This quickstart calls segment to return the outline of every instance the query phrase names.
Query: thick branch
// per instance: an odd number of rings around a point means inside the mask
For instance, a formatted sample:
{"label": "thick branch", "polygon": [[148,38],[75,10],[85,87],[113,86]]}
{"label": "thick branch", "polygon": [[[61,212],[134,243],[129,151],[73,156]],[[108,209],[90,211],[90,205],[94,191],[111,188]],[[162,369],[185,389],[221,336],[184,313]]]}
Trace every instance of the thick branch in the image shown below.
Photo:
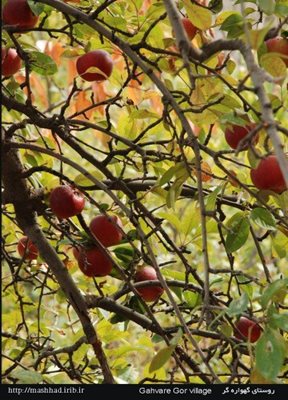
{"label": "thick branch", "polygon": [[68,272],[66,267],[59,258],[55,250],[49,243],[37,223],[36,215],[30,204],[30,190],[26,182],[21,176],[23,168],[16,149],[9,148],[9,143],[5,143],[2,147],[2,155],[3,167],[2,171],[3,183],[6,193],[14,205],[17,220],[20,227],[23,231],[37,247],[42,258],[46,262],[56,278],[61,288],[77,314],[80,320],[88,342],[91,344],[98,359],[103,373],[105,383],[115,383],[101,344],[89,316],[86,303],[83,297]]}

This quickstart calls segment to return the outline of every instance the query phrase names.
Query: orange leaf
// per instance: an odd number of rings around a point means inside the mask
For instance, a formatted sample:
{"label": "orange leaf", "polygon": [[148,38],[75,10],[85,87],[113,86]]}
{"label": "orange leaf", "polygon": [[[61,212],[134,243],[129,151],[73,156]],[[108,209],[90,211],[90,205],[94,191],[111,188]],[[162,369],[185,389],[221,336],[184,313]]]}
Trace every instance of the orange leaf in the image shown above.
{"label": "orange leaf", "polygon": [[67,77],[67,84],[70,85],[74,82],[73,81],[78,75],[76,68],[76,65],[74,60],[72,59],[68,59],[67,62],[67,68],[68,72]]}
{"label": "orange leaf", "polygon": [[107,146],[107,144],[111,139],[111,137],[109,135],[97,130],[94,130],[95,137],[100,140],[100,141],[103,145]]}
{"label": "orange leaf", "polygon": [[151,105],[154,111],[159,114],[162,115],[163,111],[163,103],[160,96],[159,95],[155,95],[150,99]]}
{"label": "orange leaf", "polygon": [[[105,90],[105,86],[104,82],[93,82],[92,84],[92,88],[94,95],[94,100],[96,103],[104,101],[108,98],[108,96]],[[93,110],[97,110],[101,115],[105,115],[104,106],[98,106],[98,107]]]}
{"label": "orange leaf", "polygon": [[152,0],[144,0],[141,7],[139,11],[139,15],[145,15],[149,7],[151,6]]}
{"label": "orange leaf", "polygon": [[[86,98],[86,93],[83,91],[82,91],[77,94],[75,103],[75,108],[77,113],[81,113],[82,111],[86,109],[92,105],[92,102]],[[85,115],[83,114],[77,116],[77,119],[82,119],[86,120],[88,117],[88,120],[91,116],[93,111],[93,109],[91,109],[86,111],[85,110]]]}
{"label": "orange leaf", "polygon": [[64,51],[64,49],[60,42],[54,42],[54,43],[49,41],[49,42],[47,41],[44,52],[52,58],[58,66],[62,64],[61,56]]}
{"label": "orange leaf", "polygon": [[[43,84],[41,80],[34,73],[30,73],[30,86],[32,94],[32,102],[34,102],[35,98],[41,102],[43,106],[47,108],[49,106],[47,98],[47,93],[46,88]],[[18,74],[15,78],[18,83],[21,84],[25,82],[25,77],[26,76]],[[25,88],[23,90],[27,97],[27,87],[23,87]]]}
{"label": "orange leaf", "polygon": [[142,92],[141,87],[138,81],[136,80],[131,80],[131,81],[128,86],[128,93],[129,99],[133,101],[134,105],[138,105],[141,103],[142,99]]}

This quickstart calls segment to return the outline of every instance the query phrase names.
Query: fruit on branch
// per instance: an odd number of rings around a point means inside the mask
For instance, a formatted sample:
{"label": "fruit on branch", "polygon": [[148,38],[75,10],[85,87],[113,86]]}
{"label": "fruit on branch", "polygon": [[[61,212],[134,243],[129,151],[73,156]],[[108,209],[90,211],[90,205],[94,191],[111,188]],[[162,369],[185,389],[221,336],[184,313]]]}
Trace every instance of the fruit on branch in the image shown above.
{"label": "fruit on branch", "polygon": [[3,8],[2,15],[2,19],[4,24],[9,25],[16,26],[20,28],[28,28],[26,29],[32,28],[37,24],[39,17],[33,13],[27,1],[28,0],[8,0],[5,4]]}
{"label": "fruit on branch", "polygon": [[181,21],[185,31],[189,39],[192,40],[195,36],[197,32],[198,29],[196,28],[188,18],[182,18]]}
{"label": "fruit on branch", "polygon": [[8,77],[14,75],[21,67],[21,59],[18,55],[16,50],[12,48],[7,49],[3,48],[1,50],[1,72],[2,76]]}
{"label": "fruit on branch", "polygon": [[99,215],[91,220],[89,227],[92,234],[101,242],[103,246],[107,247],[111,246],[116,245],[122,240],[122,236],[121,229],[123,225],[119,217],[115,215],[108,216],[104,215]]}
{"label": "fruit on branch", "polygon": [[[159,298],[165,290],[160,286],[152,286],[148,284],[147,285],[147,286],[137,288],[137,291],[143,299],[147,302],[153,302]],[[145,267],[140,267],[136,272],[134,280],[136,282],[149,281],[158,280],[156,272],[154,268],[150,266],[143,266]]]}
{"label": "fruit on branch", "polygon": [[19,241],[17,247],[18,252],[21,257],[24,257],[24,259],[33,260],[37,259],[38,255],[38,250],[36,246],[34,244],[28,237],[24,236]]}
{"label": "fruit on branch", "polygon": [[256,168],[251,169],[250,173],[251,179],[253,183],[258,189],[263,190],[269,190],[273,191],[277,193],[281,193],[287,189],[285,182],[284,177],[279,165],[277,157],[274,155],[270,155],[260,160],[260,161]]}
{"label": "fruit on branch", "polygon": [[94,50],[96,51],[91,51],[79,57],[76,62],[76,68],[78,73],[84,80],[89,81],[103,81],[107,79],[111,75],[113,68],[113,61],[109,54],[105,51],[101,50]]}
{"label": "fruit on branch", "polygon": [[267,51],[269,52],[278,53],[279,56],[283,61],[286,65],[287,68],[288,66],[288,40],[287,38],[279,37],[274,37],[276,38],[269,39],[265,42],[267,47]]}
{"label": "fruit on branch", "polygon": [[236,338],[240,340],[247,340],[253,343],[257,341],[261,335],[262,331],[262,328],[255,322],[245,317],[240,317],[240,319],[236,322],[235,327],[235,331],[234,333]]}
{"label": "fruit on branch", "polygon": [[[230,126],[232,127],[227,127],[225,131],[225,137],[226,141],[228,144],[232,149],[236,149],[238,146],[241,140],[242,140],[254,129],[256,125],[252,123],[250,123],[245,126],[235,125]],[[258,135],[256,133],[251,140],[253,144],[257,143],[258,139]],[[249,147],[250,139],[249,142],[243,143],[242,149],[244,150],[248,148]]]}
{"label": "fruit on branch", "polygon": [[52,211],[58,218],[62,219],[71,217],[81,213],[84,207],[85,203],[85,199],[81,193],[78,190],[66,185],[62,185],[55,188],[51,192],[49,200]]}
{"label": "fruit on branch", "polygon": [[80,269],[86,276],[91,277],[100,277],[104,276],[109,275],[112,269],[112,263],[106,254],[100,249],[96,247],[90,248],[81,248],[78,258],[78,264]]}

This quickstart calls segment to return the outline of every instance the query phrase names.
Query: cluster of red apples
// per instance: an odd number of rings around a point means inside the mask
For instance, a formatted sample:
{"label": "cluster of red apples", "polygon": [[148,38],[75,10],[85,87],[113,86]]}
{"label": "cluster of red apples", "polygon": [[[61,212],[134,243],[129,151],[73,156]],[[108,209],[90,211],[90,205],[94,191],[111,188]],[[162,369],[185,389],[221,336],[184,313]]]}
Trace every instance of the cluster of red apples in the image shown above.
{"label": "cluster of red apples", "polygon": [[[74,246],[73,251],[74,256],[78,263],[80,269],[87,277],[101,277],[109,275],[112,271],[113,263],[104,248],[117,245],[121,242],[123,236],[122,231],[122,223],[119,217],[115,215],[98,215],[90,221],[89,228],[91,235],[101,246],[94,244]],[[49,201],[50,207],[54,215],[57,216],[60,220],[69,218],[78,215],[83,211],[85,204],[85,198],[78,190],[67,185],[62,185],[53,189],[50,194]],[[21,238],[18,244],[18,252],[23,259],[30,260],[35,260],[38,256],[38,250],[34,243],[25,236]],[[137,289],[142,298],[148,302],[154,301],[158,299],[164,291],[162,287],[158,286],[151,286],[143,286]],[[157,279],[156,271],[152,267],[146,266],[142,266],[136,271],[135,278],[135,282],[152,281]]]}
{"label": "cluster of red apples", "polygon": [[[277,158],[275,155],[268,155],[260,160],[255,168],[250,169],[250,176],[254,186],[261,190],[268,190],[280,194],[287,189],[286,183]],[[226,141],[232,149],[236,149],[242,145],[242,150],[247,150],[250,145],[246,142],[245,144],[245,139],[251,139],[254,144],[258,142],[258,135],[253,134],[256,124],[249,122],[246,126],[234,125],[225,129],[225,137]],[[252,132],[253,138],[249,138]]]}
{"label": "cluster of red apples", "polygon": [[[113,266],[111,261],[103,249],[93,243],[91,246],[81,246],[73,248],[73,253],[78,263],[80,269],[87,277],[102,277],[110,274]],[[53,189],[50,195],[49,201],[52,212],[60,219],[66,219],[72,217],[81,213],[85,205],[85,199],[79,191],[67,185],[62,185]],[[92,236],[105,247],[116,245],[122,240],[122,231],[121,233],[122,224],[120,218],[116,216],[97,215],[90,223],[89,228]]]}
{"label": "cluster of red apples", "polygon": [[[286,183],[277,158],[275,155],[268,155],[260,160],[255,168],[250,169],[250,176],[254,186],[261,190],[268,190],[280,194],[287,189]],[[237,149],[243,143],[242,149],[246,151],[250,145],[246,142],[245,144],[245,138],[246,140],[257,125],[251,122],[250,122],[245,126],[233,125],[225,130],[225,137],[226,141],[232,149]],[[258,139],[258,135],[256,134],[251,138],[253,143],[257,143]]]}

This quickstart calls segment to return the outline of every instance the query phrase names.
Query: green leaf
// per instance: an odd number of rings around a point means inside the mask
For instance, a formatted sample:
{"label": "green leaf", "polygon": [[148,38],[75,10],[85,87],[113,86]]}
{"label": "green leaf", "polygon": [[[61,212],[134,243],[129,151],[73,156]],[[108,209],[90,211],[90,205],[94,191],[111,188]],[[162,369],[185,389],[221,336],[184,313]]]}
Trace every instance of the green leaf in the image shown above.
{"label": "green leaf", "polygon": [[253,209],[250,215],[251,220],[255,222],[258,225],[263,228],[271,230],[276,230],[276,222],[274,216],[267,209],[258,207],[254,209]]}
{"label": "green leaf", "polygon": [[226,31],[227,31],[236,24],[243,24],[244,22],[244,20],[241,14],[237,12],[234,13],[229,15],[228,16],[224,21],[223,21],[220,29]]}
{"label": "green leaf", "polygon": [[222,186],[220,185],[211,193],[207,196],[205,198],[206,211],[214,211],[215,209],[217,198],[218,195],[222,189]]}
{"label": "green leaf", "polygon": [[236,12],[226,18],[222,24],[220,28],[221,30],[226,31],[227,31],[227,37],[230,38],[237,38],[243,34],[244,32],[244,19],[240,13]]}
{"label": "green leaf", "polygon": [[183,336],[184,331],[182,327],[179,327],[177,331],[171,340],[171,347],[175,346],[175,348],[178,344],[180,340]]}
{"label": "green leaf", "polygon": [[288,13],[288,4],[287,0],[276,0],[275,13],[277,16],[282,17],[287,17]]}
{"label": "green leaf", "polygon": [[250,383],[255,384],[266,384],[266,385],[270,384],[281,383],[274,380],[271,380],[264,378],[262,374],[255,368],[252,369],[250,376]]}
{"label": "green leaf", "polygon": [[288,244],[288,237],[283,233],[279,231],[277,231],[275,236],[272,237],[272,244],[273,248],[277,254],[278,257],[281,258],[285,258],[287,254]]}
{"label": "green leaf", "polygon": [[201,297],[199,293],[185,290],[184,292],[183,290],[183,296],[185,301],[191,309],[195,307],[199,304],[201,304]]}
{"label": "green leaf", "polygon": [[29,65],[33,71],[43,76],[52,75],[56,73],[58,69],[56,64],[52,58],[45,54],[37,51],[33,51],[28,53],[29,59]]}
{"label": "green leaf", "polygon": [[233,330],[230,324],[224,322],[220,324],[220,332],[224,335],[229,338],[233,335]]}
{"label": "green leaf", "polygon": [[183,289],[179,287],[175,286],[171,286],[170,288],[173,293],[174,291],[174,293],[182,303],[183,299]]}
{"label": "green leaf", "polygon": [[159,212],[158,216],[161,218],[165,219],[167,221],[178,231],[182,230],[181,229],[181,222],[177,216],[176,214],[170,212],[170,213],[163,212]]}
{"label": "green leaf", "polygon": [[267,308],[268,305],[270,301],[277,301],[279,297],[283,292],[286,292],[286,290],[288,283],[288,278],[284,278],[286,279],[280,279],[271,283],[267,289],[265,290],[260,299],[260,303],[264,309]]}
{"label": "green leaf", "polygon": [[35,159],[34,155],[27,153],[25,153],[24,156],[28,164],[33,167],[38,166],[38,162],[36,158]]}
{"label": "green leaf", "polygon": [[159,185],[162,186],[170,181],[175,174],[178,178],[179,177],[183,176],[188,173],[185,167],[185,164],[181,162],[182,163],[178,163],[168,169],[162,176],[159,181]]}
{"label": "green leaf", "polygon": [[29,6],[34,14],[38,16],[42,13],[45,7],[45,5],[37,2],[33,0],[32,2],[32,0],[28,0],[28,2]]}
{"label": "green leaf", "polygon": [[170,359],[171,355],[175,349],[176,345],[172,345],[160,350],[153,358],[150,364],[149,369],[149,373],[153,372],[159,369]]}
{"label": "green leaf", "polygon": [[166,197],[166,203],[168,208],[174,208],[175,206],[176,201],[180,195],[182,190],[183,185],[186,180],[188,176],[188,172],[183,169],[180,171],[175,172],[180,175],[181,172],[181,176],[174,181],[169,190]]}
{"label": "green leaf", "polygon": [[153,338],[151,339],[153,343],[157,343],[165,341],[163,340],[165,339],[161,336],[157,334],[155,334],[151,337]]}
{"label": "green leaf", "polygon": [[249,221],[247,217],[243,215],[244,214],[240,212],[233,215],[227,224],[228,232],[226,239],[226,244],[225,242],[227,252],[231,253],[239,249],[244,245],[248,238],[250,226]]}
{"label": "green leaf", "polygon": [[272,328],[278,328],[287,332],[288,332],[288,313],[285,313],[279,314],[275,312],[270,317],[268,323]]}
{"label": "green leaf", "polygon": [[240,15],[241,17],[241,14],[240,13],[236,13],[233,11],[224,11],[222,12],[218,15],[217,16],[215,22],[215,24],[213,25],[217,26],[222,25],[225,20],[230,16],[236,14]]}
{"label": "green leaf", "polygon": [[248,283],[251,282],[247,279],[248,278],[242,275],[239,275],[237,278],[239,285],[241,285],[241,290],[247,294],[250,300],[252,300],[253,296],[253,289],[254,283]]}
{"label": "green leaf", "polygon": [[234,71],[236,67],[236,63],[233,60],[229,59],[227,63],[227,67],[226,65],[227,71],[228,71],[231,76]]}
{"label": "green leaf", "polygon": [[252,150],[250,146],[247,153],[247,155],[249,162],[249,163],[252,168],[256,168],[258,166],[259,162],[259,157],[256,156],[255,151]]}
{"label": "green leaf", "polygon": [[134,257],[134,250],[130,247],[118,247],[113,250],[113,251],[117,258],[126,263],[128,263],[132,261]]}
{"label": "green leaf", "polygon": [[274,380],[272,379],[276,379],[280,371],[285,358],[286,348],[286,343],[283,337],[276,331],[268,328],[261,336],[257,343],[255,351],[256,357],[256,367],[258,371],[262,374],[264,378]]}
{"label": "green leaf", "polygon": [[272,15],[274,13],[275,7],[275,0],[258,0],[258,5],[260,9],[268,15]]}
{"label": "green leaf", "polygon": [[212,24],[212,14],[210,10],[204,8],[190,2],[190,0],[183,0],[187,14],[193,25],[202,30],[205,30],[210,28]]}
{"label": "green leaf", "polygon": [[[231,108],[240,108],[241,106],[240,102],[234,97],[231,96],[233,95],[225,95],[223,99],[221,100],[221,104],[223,104],[230,108],[231,111]],[[231,60],[230,59],[227,64],[227,69],[230,74],[232,74],[233,71],[236,66],[235,62]],[[241,118],[241,124],[244,123],[244,122]],[[229,67],[229,64],[231,66],[231,70]],[[247,120],[246,123],[247,125]],[[231,61],[231,64],[230,62]]]}
{"label": "green leaf", "polygon": [[155,119],[159,118],[159,115],[148,110],[144,109],[139,109],[141,110],[136,110],[131,113],[130,116],[133,119],[143,119],[152,118],[150,119],[157,118]]}
{"label": "green leaf", "polygon": [[[247,124],[247,120],[244,119],[234,113],[228,113],[230,114],[226,114],[221,117],[221,124],[225,124],[223,125],[229,124],[233,125],[246,126]],[[237,104],[232,103],[231,102],[230,107],[238,107],[240,106],[237,102]],[[224,130],[226,127],[225,125],[225,127]],[[223,103],[223,100],[222,101]]]}
{"label": "green leaf", "polygon": [[240,298],[232,300],[226,312],[228,316],[232,317],[233,316],[237,316],[243,314],[243,312],[247,309],[249,300],[248,296],[246,292],[244,292],[241,296]]}
{"label": "green leaf", "polygon": [[35,371],[31,370],[27,371],[29,370],[17,369],[17,368],[12,372],[11,376],[19,381],[16,382],[19,384],[37,384],[43,381],[43,378],[41,374]]}
{"label": "green leaf", "polygon": [[163,174],[159,181],[159,185],[161,186],[165,184],[171,180],[174,175],[176,171],[176,166],[172,166]]}

